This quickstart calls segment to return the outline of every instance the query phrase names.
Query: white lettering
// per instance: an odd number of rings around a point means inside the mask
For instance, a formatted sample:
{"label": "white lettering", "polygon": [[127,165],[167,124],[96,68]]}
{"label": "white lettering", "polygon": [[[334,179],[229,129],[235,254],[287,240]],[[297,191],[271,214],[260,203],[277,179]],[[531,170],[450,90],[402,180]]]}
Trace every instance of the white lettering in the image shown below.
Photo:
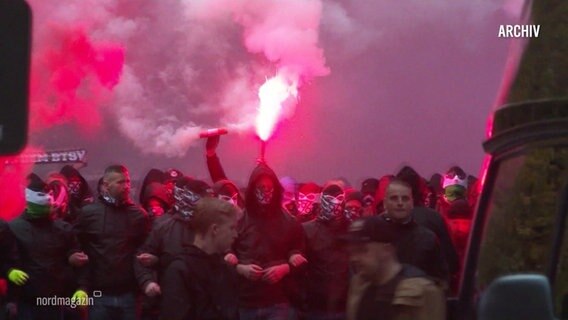
{"label": "white lettering", "polygon": [[60,153],[56,152],[55,152],[51,154],[51,161],[54,162],[59,162],[60,160]]}
{"label": "white lettering", "polygon": [[76,153],[78,156],[80,162],[84,162],[86,153],[86,150],[80,150],[76,151]]}
{"label": "white lettering", "polygon": [[69,157],[69,161],[76,161],[78,160],[77,153],[76,151],[72,151],[68,153]]}
{"label": "white lettering", "polygon": [[500,25],[498,35],[498,37],[505,37],[505,30],[504,25]]}
{"label": "white lettering", "polygon": [[540,25],[533,25],[534,37],[539,37]]}

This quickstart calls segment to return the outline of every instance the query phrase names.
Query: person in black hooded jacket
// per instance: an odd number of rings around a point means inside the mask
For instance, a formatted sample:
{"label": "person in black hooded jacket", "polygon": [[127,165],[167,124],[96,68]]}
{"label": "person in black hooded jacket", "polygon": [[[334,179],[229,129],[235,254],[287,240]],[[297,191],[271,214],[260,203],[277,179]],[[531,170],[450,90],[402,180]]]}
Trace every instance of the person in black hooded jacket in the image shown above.
{"label": "person in black hooded jacket", "polygon": [[305,243],[302,227],[293,217],[282,210],[281,203],[283,190],[274,172],[265,163],[260,163],[252,172],[246,192],[245,201],[246,212],[239,224],[237,239],[234,244],[233,250],[238,259],[237,271],[240,275],[240,320],[257,319],[291,319],[294,313],[290,303],[290,292],[294,290],[294,282],[290,273],[303,264],[307,262],[303,255]]}
{"label": "person in black hooded jacket", "polygon": [[69,192],[69,206],[68,211],[69,211],[65,220],[73,225],[76,222],[77,216],[81,208],[94,202],[94,196],[87,182],[77,169],[70,165],[66,165],[59,171],[67,180],[67,188]]}
{"label": "person in black hooded jacket", "polygon": [[[73,278],[72,264],[76,266],[86,263],[87,259],[80,249],[71,225],[59,219],[54,219],[53,210],[53,199],[45,183],[36,175],[32,174],[29,178],[30,183],[25,190],[26,208],[23,214],[9,223],[10,229],[15,238],[20,258],[22,270],[26,273],[26,277],[14,279],[17,286],[15,291],[18,301],[18,318],[23,319],[56,319],[62,316],[63,312],[62,306],[43,306],[37,304],[37,298],[50,297],[70,297],[74,293],[68,291],[69,282],[75,282],[75,290],[77,285]],[[80,294],[83,298],[87,294],[82,290]]]}

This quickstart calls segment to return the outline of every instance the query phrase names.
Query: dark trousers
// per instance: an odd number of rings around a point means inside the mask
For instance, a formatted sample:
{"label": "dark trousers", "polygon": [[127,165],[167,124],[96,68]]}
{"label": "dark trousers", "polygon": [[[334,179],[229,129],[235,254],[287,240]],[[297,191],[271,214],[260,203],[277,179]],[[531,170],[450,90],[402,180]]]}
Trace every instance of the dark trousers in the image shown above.
{"label": "dark trousers", "polygon": [[137,320],[136,295],[133,293],[129,293],[118,295],[110,295],[103,292],[102,296],[94,298],[94,304],[89,307],[89,320]]}
{"label": "dark trousers", "polygon": [[37,306],[36,304],[24,302],[18,302],[17,307],[17,315],[16,319],[21,320],[63,320],[63,311],[62,307],[58,306]]}

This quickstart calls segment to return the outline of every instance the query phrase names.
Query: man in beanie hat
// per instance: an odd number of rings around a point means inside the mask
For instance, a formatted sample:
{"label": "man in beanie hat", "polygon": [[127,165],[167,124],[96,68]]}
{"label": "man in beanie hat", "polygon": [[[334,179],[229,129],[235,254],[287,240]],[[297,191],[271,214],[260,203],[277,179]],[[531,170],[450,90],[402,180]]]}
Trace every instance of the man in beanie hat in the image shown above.
{"label": "man in beanie hat", "polygon": [[398,257],[400,234],[394,225],[377,216],[360,219],[353,222],[350,227],[348,235],[344,238],[350,245],[350,260],[355,270],[355,274],[351,280],[347,310],[347,320],[390,320],[403,319],[426,320],[440,320],[445,319],[445,298],[443,292],[427,276],[423,271],[413,266],[401,263]]}
{"label": "man in beanie hat", "polygon": [[[25,190],[26,208],[21,216],[10,222],[10,229],[16,240],[22,269],[25,273],[17,275],[9,275],[9,279],[19,287],[16,293],[18,300],[18,317],[22,319],[56,319],[61,317],[63,310],[61,306],[41,306],[36,304],[37,298],[57,296],[64,297],[68,294],[72,295],[77,304],[84,304],[87,295],[83,288],[74,292],[67,292],[69,283],[73,281],[73,275],[72,266],[80,267],[88,261],[87,256],[81,252],[71,225],[59,219],[54,219],[53,208],[53,197],[48,191],[47,186],[37,175],[33,174],[28,177],[29,184]],[[77,283],[73,286],[77,289]]]}
{"label": "man in beanie hat", "polygon": [[127,168],[122,165],[111,165],[105,169],[102,185],[102,192],[97,201],[82,208],[75,227],[83,249],[89,257],[88,270],[79,279],[81,286],[94,291],[101,291],[104,295],[94,298],[94,305],[89,306],[89,319],[95,320],[102,319],[134,319],[136,315],[136,301],[137,285],[133,266],[136,250],[142,244],[148,233],[150,224],[147,214],[140,206],[134,204],[130,197],[130,176]]}
{"label": "man in beanie hat", "polygon": [[297,212],[296,219],[301,223],[307,222],[315,219],[319,209],[320,199],[322,187],[313,182],[307,182],[309,183],[304,183],[299,186],[297,204]]}
{"label": "man in beanie hat", "polygon": [[[305,295],[307,311],[306,319],[344,319],[348,288],[349,274],[349,259],[346,246],[338,240],[346,232],[351,217],[345,215],[351,213],[344,210],[345,200],[345,192],[339,185],[332,183],[324,187],[321,196],[321,206],[317,218],[303,224],[306,237],[306,257],[308,261],[305,283]],[[358,207],[361,208],[361,202]]]}
{"label": "man in beanie hat", "polygon": [[139,286],[147,296],[152,297],[159,295],[161,291],[158,284],[158,280],[169,263],[183,252],[185,247],[189,246],[193,241],[194,234],[191,223],[197,201],[203,198],[212,196],[212,190],[208,184],[203,181],[194,179],[187,177],[182,177],[176,181],[174,189],[174,197],[175,201],[172,209],[165,215],[156,220],[148,237],[144,243],[138,250],[137,258],[134,264],[136,272],[137,279]]}

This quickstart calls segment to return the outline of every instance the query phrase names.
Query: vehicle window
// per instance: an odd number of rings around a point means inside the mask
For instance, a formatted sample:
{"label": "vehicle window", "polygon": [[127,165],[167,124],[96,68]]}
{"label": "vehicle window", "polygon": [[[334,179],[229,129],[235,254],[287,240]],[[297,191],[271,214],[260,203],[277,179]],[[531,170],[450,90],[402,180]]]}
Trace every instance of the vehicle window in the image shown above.
{"label": "vehicle window", "polygon": [[[478,270],[476,280],[477,292],[481,293],[496,277],[519,272],[546,273],[551,253],[554,230],[562,189],[568,180],[568,148],[554,147],[542,147],[501,161],[489,207],[480,248]],[[563,267],[557,276],[559,281],[555,294],[555,302],[558,312],[566,291],[568,276],[565,271],[568,267],[566,252],[568,247],[565,239],[564,252],[561,263]]]}

